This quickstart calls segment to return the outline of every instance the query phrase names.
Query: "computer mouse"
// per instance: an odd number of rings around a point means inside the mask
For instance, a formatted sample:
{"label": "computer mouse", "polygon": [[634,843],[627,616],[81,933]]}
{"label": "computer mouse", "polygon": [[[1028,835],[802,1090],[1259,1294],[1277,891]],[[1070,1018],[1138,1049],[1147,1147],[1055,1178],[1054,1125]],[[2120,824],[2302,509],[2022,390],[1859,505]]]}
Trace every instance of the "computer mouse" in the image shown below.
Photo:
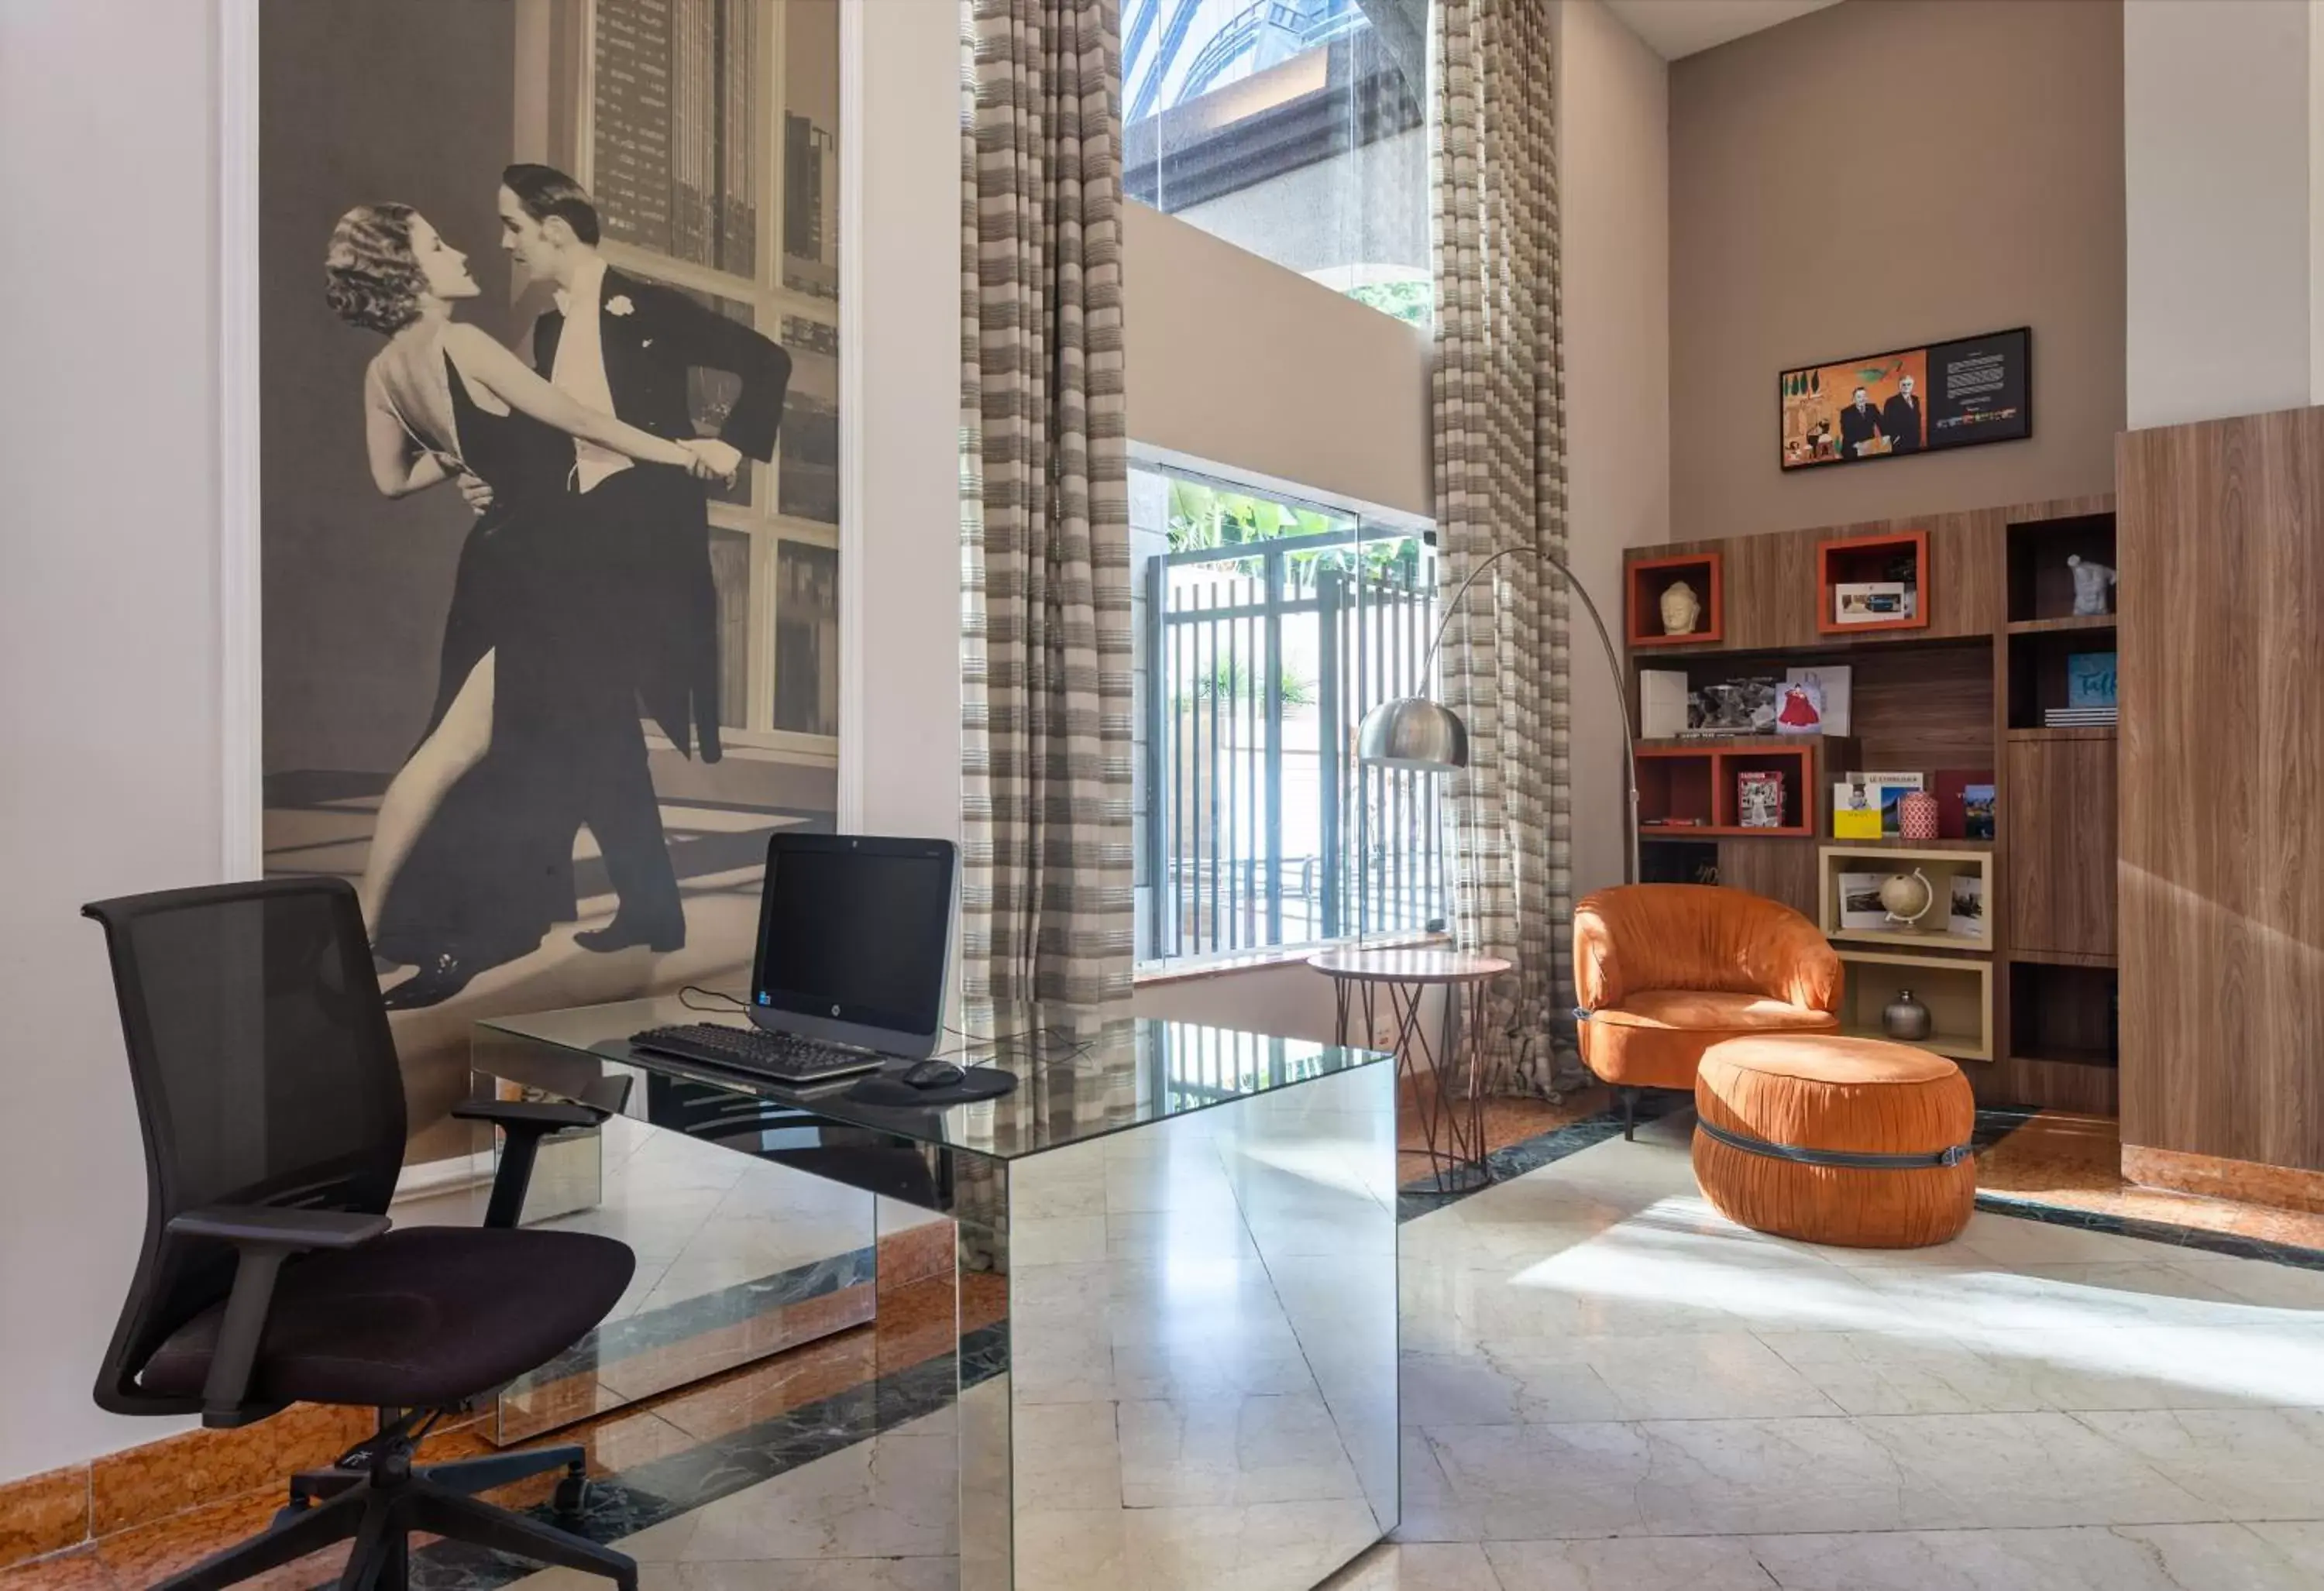
{"label": "computer mouse", "polygon": [[914,1064],[903,1074],[902,1081],[908,1085],[916,1089],[929,1090],[950,1087],[959,1083],[966,1077],[964,1069],[952,1062],[931,1059]]}

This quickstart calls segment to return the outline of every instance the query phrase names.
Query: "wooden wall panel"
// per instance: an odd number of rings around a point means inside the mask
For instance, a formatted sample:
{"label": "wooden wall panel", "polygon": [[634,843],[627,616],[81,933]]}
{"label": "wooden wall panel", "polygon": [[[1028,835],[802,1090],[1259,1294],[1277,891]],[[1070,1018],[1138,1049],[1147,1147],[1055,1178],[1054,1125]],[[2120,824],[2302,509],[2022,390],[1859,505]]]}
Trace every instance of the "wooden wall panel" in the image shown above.
{"label": "wooden wall panel", "polygon": [[1796,839],[1731,838],[1720,841],[1720,883],[1776,900],[1802,913],[1812,922],[1818,915],[1819,879],[1817,870],[1818,838]]}
{"label": "wooden wall panel", "polygon": [[2120,875],[2123,1138],[2125,1144],[2324,1171],[2324,409],[2311,409],[2126,434],[2117,448],[2121,734]]}
{"label": "wooden wall panel", "polygon": [[2112,739],[2012,740],[2005,745],[2011,838],[2006,850],[2008,943],[2014,950],[2110,956],[2116,953],[2116,744]]}

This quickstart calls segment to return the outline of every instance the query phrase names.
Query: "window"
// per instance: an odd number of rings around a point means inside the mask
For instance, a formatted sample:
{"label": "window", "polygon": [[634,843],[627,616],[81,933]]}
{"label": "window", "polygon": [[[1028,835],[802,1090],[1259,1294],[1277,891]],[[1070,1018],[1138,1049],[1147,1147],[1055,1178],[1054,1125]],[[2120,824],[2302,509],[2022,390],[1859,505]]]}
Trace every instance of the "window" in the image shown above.
{"label": "window", "polygon": [[1422,688],[1419,668],[1434,628],[1434,553],[1421,530],[1181,470],[1132,466],[1130,496],[1139,632],[1139,960],[1148,963],[1424,928],[1443,917],[1446,888],[1438,784],[1427,776],[1359,766],[1352,756],[1356,729],[1368,705]]}
{"label": "window", "polygon": [[[837,180],[838,0],[586,0],[579,15],[581,87],[576,177],[593,192],[604,224],[603,252],[615,267],[670,285],[781,344],[794,362],[777,457],[712,501],[712,563],[720,611],[723,717],[730,743],[826,762],[835,758],[838,480]],[[697,430],[715,431],[733,397],[724,377],[696,372],[693,395]]]}
{"label": "window", "polygon": [[1421,103],[1427,0],[1123,0],[1122,17],[1125,183],[1130,196],[1406,320],[1426,325],[1432,310],[1425,128]]}

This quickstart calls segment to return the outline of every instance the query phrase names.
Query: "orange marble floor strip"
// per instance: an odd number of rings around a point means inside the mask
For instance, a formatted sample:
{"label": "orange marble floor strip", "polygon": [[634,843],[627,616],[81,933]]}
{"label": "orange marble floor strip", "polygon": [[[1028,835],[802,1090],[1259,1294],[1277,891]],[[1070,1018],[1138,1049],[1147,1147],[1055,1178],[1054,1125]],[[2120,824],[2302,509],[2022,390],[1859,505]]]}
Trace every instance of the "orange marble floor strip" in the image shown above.
{"label": "orange marble floor strip", "polygon": [[881,1236],[876,1246],[876,1277],[881,1295],[892,1289],[950,1274],[954,1267],[955,1239],[954,1225],[948,1220],[938,1219]]}
{"label": "orange marble floor strip", "polygon": [[222,1497],[261,1487],[297,1469],[322,1467],[369,1434],[376,1419],[364,1410],[309,1405],[294,1407],[265,1421],[230,1430],[196,1430],[92,1460],[90,1535],[98,1538],[171,1515]]}
{"label": "orange marble floor strip", "polygon": [[1978,1156],[1978,1184],[1982,1191],[2067,1208],[2313,1249],[2324,1249],[2324,1214],[2289,1210],[2237,1200],[2139,1185],[2126,1180],[2121,1170],[2124,1154],[2113,1119],[2043,1111]]}
{"label": "orange marble floor strip", "polygon": [[81,1463],[0,1485],[0,1568],[69,1547],[88,1539],[91,1505],[89,1466]]}
{"label": "orange marble floor strip", "polygon": [[597,1379],[614,1393],[634,1401],[687,1385],[874,1319],[876,1298],[872,1284],[862,1283],[764,1311],[749,1319],[627,1356],[599,1367]]}
{"label": "orange marble floor strip", "polygon": [[2228,1159],[2142,1145],[2124,1145],[2119,1166],[2126,1181],[2145,1186],[2263,1206],[2301,1214],[2324,1215],[2324,1173]]}

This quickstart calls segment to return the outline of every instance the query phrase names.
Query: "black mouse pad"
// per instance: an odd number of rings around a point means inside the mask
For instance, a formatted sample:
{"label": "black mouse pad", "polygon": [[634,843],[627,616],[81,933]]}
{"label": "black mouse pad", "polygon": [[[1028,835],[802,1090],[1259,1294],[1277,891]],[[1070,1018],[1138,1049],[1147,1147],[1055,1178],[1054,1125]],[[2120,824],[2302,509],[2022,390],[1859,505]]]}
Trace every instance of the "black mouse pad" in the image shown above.
{"label": "black mouse pad", "polygon": [[916,1088],[903,1081],[901,1072],[876,1074],[860,1081],[847,1092],[847,1099],[859,1103],[881,1107],[939,1108],[1001,1097],[1016,1089],[1019,1080],[1014,1072],[993,1067],[971,1067],[959,1083],[936,1088]]}

